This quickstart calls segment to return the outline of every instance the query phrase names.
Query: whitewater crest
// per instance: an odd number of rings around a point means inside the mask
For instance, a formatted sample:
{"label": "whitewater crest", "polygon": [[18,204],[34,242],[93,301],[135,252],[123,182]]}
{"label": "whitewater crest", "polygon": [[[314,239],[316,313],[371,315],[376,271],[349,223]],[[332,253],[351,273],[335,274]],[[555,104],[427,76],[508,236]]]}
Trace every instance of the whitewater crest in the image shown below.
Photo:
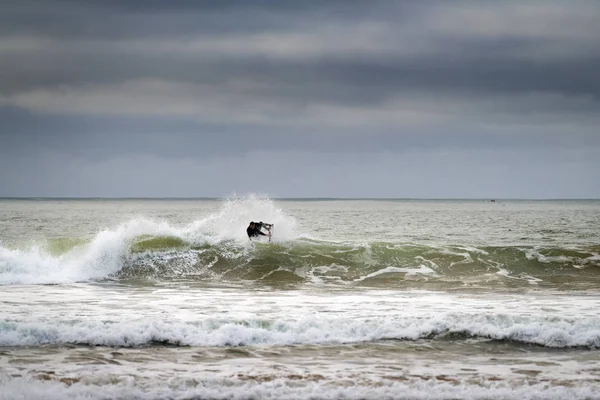
{"label": "whitewater crest", "polygon": [[[245,254],[252,249],[245,232],[248,222],[253,219],[268,221],[277,225],[277,236],[273,238],[273,242],[283,242],[295,238],[296,221],[276,207],[270,199],[252,196],[248,198],[233,198],[226,201],[218,212],[202,217],[185,225],[176,226],[164,221],[160,221],[144,218],[138,218],[127,221],[114,228],[103,229],[90,238],[54,238],[42,243],[24,248],[11,248],[0,245],[0,285],[13,284],[49,284],[88,281],[111,277],[140,257],[139,253],[143,252],[162,251],[166,254],[190,248],[197,253],[199,249],[218,247],[225,249],[236,249],[237,253]],[[165,254],[157,256],[159,260],[165,260]]]}
{"label": "whitewater crest", "polygon": [[400,315],[372,318],[323,318],[318,316],[295,319],[278,319],[272,320],[253,318],[244,320],[215,318],[190,321],[145,318],[139,319],[131,318],[107,322],[92,319],[82,320],[0,320],[0,346],[30,346],[71,344],[133,347],[156,344],[165,344],[183,346],[205,346],[230,347],[260,345],[310,345],[370,342],[385,340],[458,339],[476,338],[506,341],[556,348],[580,347],[600,348],[600,319],[591,317],[581,318],[567,318],[527,316],[440,313],[436,315]]}

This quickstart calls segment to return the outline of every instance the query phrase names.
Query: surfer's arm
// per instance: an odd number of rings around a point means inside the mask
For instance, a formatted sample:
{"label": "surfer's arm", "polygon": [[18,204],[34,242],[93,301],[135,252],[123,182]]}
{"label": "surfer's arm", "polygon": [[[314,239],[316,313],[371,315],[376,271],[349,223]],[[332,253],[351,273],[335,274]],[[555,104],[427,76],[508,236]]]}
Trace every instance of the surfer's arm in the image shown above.
{"label": "surfer's arm", "polygon": [[252,240],[252,237],[260,235],[264,236],[268,236],[259,229],[254,229],[256,230],[251,231],[253,230],[247,231],[247,232],[249,239]]}

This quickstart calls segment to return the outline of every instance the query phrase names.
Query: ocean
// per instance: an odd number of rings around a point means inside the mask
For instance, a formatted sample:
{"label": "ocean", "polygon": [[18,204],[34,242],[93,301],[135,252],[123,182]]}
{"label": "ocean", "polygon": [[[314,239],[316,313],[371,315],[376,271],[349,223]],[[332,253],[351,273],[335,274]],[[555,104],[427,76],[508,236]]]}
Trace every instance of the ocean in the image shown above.
{"label": "ocean", "polygon": [[[450,200],[399,200],[273,199],[253,196],[225,199],[0,199],[0,399],[600,399],[600,201]],[[250,220],[274,223],[272,242],[248,240],[245,230]]]}

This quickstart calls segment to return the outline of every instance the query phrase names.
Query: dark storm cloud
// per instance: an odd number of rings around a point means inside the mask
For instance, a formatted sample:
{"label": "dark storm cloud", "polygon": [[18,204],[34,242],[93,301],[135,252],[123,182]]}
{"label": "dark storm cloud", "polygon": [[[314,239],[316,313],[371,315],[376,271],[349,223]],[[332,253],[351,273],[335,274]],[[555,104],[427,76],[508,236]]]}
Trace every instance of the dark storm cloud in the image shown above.
{"label": "dark storm cloud", "polygon": [[[151,35],[183,35],[200,33],[204,34],[245,33],[275,29],[283,31],[296,27],[306,27],[327,21],[360,19],[372,14],[375,18],[380,5],[372,4],[367,7],[359,1],[349,0],[337,0],[324,2],[314,1],[173,1],[94,1],[58,0],[51,2],[45,2],[24,0],[17,3],[0,6],[2,11],[0,32],[41,33],[67,37],[72,36],[114,38],[137,37]],[[409,3],[397,4],[386,2],[381,4],[404,10],[408,13],[412,7]]]}
{"label": "dark storm cloud", "polygon": [[[135,160],[195,158],[238,157],[232,164],[245,162],[243,157],[253,152],[318,154],[321,160],[330,160],[326,154],[378,154],[384,151],[410,159],[412,152],[447,150],[535,152],[538,147],[572,151],[600,147],[600,97],[600,46],[600,4],[595,2],[479,1],[232,1],[78,0],[36,1],[26,0],[0,3],[0,154],[24,160],[43,152],[48,163],[77,159],[97,163],[114,159]],[[117,167],[90,168],[91,174]]]}
{"label": "dark storm cloud", "polygon": [[[516,23],[528,24],[561,21],[541,32],[537,29],[510,31],[511,20],[504,21],[506,26],[485,35],[485,26],[470,30],[456,24],[481,24],[481,14],[462,16],[457,10],[468,10],[472,3],[417,2],[268,2],[227,1],[223,2],[67,1],[25,3],[2,6],[0,25],[6,39],[0,65],[4,78],[0,83],[0,92],[17,94],[20,90],[69,85],[119,83],[147,77],[158,79],[221,86],[234,80],[260,83],[259,92],[277,101],[289,102],[294,107],[316,101],[334,104],[350,102],[376,105],[402,93],[449,93],[461,97],[491,96],[506,93],[548,92],[569,95],[586,95],[597,101],[600,91],[600,83],[596,72],[600,67],[600,53],[595,45],[600,29],[587,21],[580,29],[573,25],[585,16],[600,12],[600,7],[593,3],[577,3],[567,6],[549,2],[558,12],[575,8],[578,12],[563,17],[526,11],[530,21],[521,20]],[[514,11],[497,15],[500,20],[519,12],[519,2],[499,4],[481,2],[476,6],[485,15],[513,7]]]}

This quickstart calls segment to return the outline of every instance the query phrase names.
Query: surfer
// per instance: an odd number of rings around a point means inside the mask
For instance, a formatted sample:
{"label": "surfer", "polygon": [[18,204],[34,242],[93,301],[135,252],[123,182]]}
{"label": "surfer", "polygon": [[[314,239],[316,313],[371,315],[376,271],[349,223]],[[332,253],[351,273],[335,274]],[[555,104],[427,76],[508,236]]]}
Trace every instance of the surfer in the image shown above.
{"label": "surfer", "polygon": [[[270,230],[272,226],[272,224],[263,223],[261,220],[261,222],[257,222],[251,221],[247,229],[246,230],[249,238],[251,239],[254,237],[258,237],[259,235],[266,236],[270,236]],[[261,231],[264,226],[269,232],[269,235]]]}

